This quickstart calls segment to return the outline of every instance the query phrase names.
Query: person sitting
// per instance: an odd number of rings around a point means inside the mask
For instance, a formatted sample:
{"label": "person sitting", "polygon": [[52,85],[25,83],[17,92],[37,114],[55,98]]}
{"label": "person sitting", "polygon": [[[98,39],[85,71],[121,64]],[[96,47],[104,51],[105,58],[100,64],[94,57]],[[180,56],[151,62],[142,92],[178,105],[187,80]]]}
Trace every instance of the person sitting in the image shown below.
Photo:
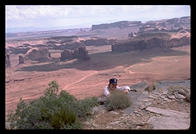
{"label": "person sitting", "polygon": [[118,86],[117,85],[117,79],[115,78],[113,78],[109,80],[109,82],[108,87],[107,85],[104,89],[104,94],[105,96],[109,96],[111,91],[119,90],[125,92],[125,93],[129,93],[130,89],[130,87],[128,86],[120,86],[122,87]]}

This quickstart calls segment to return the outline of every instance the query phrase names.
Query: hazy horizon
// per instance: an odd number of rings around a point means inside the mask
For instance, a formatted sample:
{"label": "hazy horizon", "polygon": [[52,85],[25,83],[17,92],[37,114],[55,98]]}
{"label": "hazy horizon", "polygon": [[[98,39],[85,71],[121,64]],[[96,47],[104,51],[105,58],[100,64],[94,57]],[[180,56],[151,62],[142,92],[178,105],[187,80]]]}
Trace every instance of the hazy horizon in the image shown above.
{"label": "hazy horizon", "polygon": [[58,5],[46,5],[48,6],[40,5],[33,5],[35,6],[29,5],[19,5],[15,6],[14,4],[10,6],[6,6],[6,33],[28,32],[50,30],[70,29],[79,28],[91,28],[92,25],[107,23],[112,23],[118,21],[141,21],[143,24],[147,21],[160,20],[165,19],[178,18],[186,16],[190,16],[190,5],[141,5],[143,6],[137,5],[68,5],[64,6]]}

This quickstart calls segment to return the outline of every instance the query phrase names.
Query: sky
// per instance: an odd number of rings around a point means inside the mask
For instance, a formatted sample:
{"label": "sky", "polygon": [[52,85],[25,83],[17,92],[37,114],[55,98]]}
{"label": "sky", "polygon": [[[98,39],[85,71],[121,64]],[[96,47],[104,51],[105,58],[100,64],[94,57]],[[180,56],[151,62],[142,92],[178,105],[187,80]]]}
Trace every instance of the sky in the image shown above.
{"label": "sky", "polygon": [[166,19],[186,16],[190,16],[190,10],[191,10],[189,5],[7,5],[5,10],[6,32],[20,32],[31,30],[46,29],[50,30],[51,29],[59,29],[63,28],[67,29],[76,28],[90,28],[94,24],[110,23],[118,21],[140,21],[144,22],[152,20]]}

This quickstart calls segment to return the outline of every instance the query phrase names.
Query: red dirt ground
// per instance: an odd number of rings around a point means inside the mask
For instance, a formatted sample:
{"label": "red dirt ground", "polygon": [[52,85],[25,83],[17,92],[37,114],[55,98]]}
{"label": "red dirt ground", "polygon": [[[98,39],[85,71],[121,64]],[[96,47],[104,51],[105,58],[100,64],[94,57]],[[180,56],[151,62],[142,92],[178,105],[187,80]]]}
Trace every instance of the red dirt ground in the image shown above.
{"label": "red dirt ground", "polygon": [[[29,101],[30,100],[35,99],[43,95],[45,89],[50,81],[55,80],[57,81],[61,90],[65,90],[67,91],[79,99],[94,96],[99,96],[103,94],[103,88],[108,84],[108,80],[112,77],[116,77],[119,81],[119,85],[130,85],[140,81],[145,80],[149,82],[153,82],[159,80],[177,80],[186,79],[190,78],[190,46],[183,46],[185,47],[174,48],[168,51],[164,50],[150,50],[132,52],[128,52],[117,54],[113,54],[109,52],[103,53],[94,54],[90,55],[91,59],[90,61],[81,62],[74,60],[70,63],[66,62],[54,63],[44,63],[17,65],[17,56],[11,54],[11,63],[14,63],[13,67],[6,69],[6,116],[8,111],[16,109],[17,103],[21,97],[25,100]],[[15,71],[22,68],[23,68],[23,71]]]}

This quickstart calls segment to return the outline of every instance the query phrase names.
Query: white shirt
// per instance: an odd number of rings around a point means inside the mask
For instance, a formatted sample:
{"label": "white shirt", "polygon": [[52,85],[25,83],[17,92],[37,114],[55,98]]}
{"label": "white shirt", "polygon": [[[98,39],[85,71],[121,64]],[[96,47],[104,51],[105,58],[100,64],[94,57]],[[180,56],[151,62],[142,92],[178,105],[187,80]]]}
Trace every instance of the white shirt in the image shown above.
{"label": "white shirt", "polygon": [[[122,90],[120,91],[125,90],[130,90],[130,87],[128,86],[117,86],[116,89],[118,90]],[[104,91],[104,95],[107,96],[110,94],[108,86],[105,86]]]}

